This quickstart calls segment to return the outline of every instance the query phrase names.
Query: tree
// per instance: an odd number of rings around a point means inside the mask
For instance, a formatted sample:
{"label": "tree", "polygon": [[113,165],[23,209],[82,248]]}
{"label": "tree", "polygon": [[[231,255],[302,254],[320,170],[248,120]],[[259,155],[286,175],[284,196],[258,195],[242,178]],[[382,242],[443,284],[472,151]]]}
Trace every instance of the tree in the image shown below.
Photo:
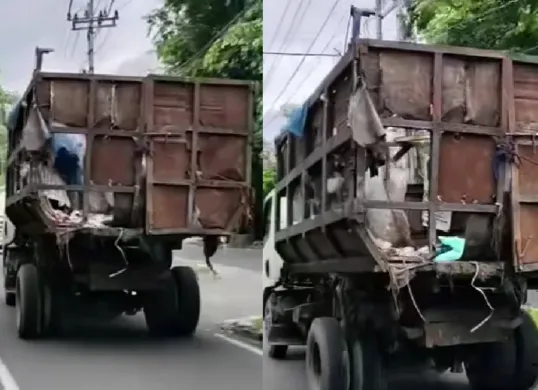
{"label": "tree", "polygon": [[8,140],[6,123],[9,110],[16,101],[17,99],[16,95],[12,93],[5,91],[0,85],[0,185],[3,185],[4,181],[3,180],[4,176],[5,164],[7,160]]}
{"label": "tree", "polygon": [[409,22],[420,36],[430,43],[466,46],[486,49],[503,50],[538,55],[538,2],[533,0],[422,0],[412,2],[409,6]]}
{"label": "tree", "polygon": [[[148,20],[158,54],[168,73],[193,77],[204,77],[227,78],[253,81],[260,85],[263,78],[262,67],[263,53],[262,15],[263,11],[262,0],[210,0],[202,2],[198,0],[165,0],[165,4],[150,15]],[[262,99],[261,90],[258,86],[255,98],[255,127],[253,136],[252,183],[256,195],[255,214],[256,233],[260,233],[263,200],[262,167]]]}

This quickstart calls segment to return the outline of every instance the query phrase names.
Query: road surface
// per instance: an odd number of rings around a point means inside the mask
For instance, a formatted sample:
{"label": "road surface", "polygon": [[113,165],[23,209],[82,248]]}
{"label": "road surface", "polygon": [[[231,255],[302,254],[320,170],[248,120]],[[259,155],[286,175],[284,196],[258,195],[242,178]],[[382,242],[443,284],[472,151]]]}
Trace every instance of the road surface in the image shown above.
{"label": "road surface", "polygon": [[[14,310],[0,303],[0,380],[5,390],[33,390],[37,389],[82,390],[112,389],[117,390],[253,390],[262,388],[262,358],[255,350],[233,344],[226,340],[215,336],[222,321],[239,316],[258,314],[261,310],[261,270],[253,266],[255,261],[261,269],[261,250],[220,250],[214,264],[221,275],[221,279],[215,279],[208,273],[200,272],[202,295],[202,317],[198,334],[191,340],[156,340],[148,337],[143,316],[127,317],[105,326],[84,326],[62,339],[25,342],[16,337]],[[200,260],[202,252],[200,247],[188,245],[184,251],[178,252],[176,262],[191,264]]]}
{"label": "road surface", "polygon": [[[305,375],[304,356],[304,349],[296,349],[290,351],[288,358],[283,361],[275,361],[264,355],[263,362],[264,390],[286,390],[307,389],[307,384]],[[470,390],[467,381],[463,374],[455,374],[449,373],[441,375],[431,372],[418,375],[400,376],[392,380],[389,384],[391,390]],[[538,291],[529,291],[529,305],[538,307]]]}

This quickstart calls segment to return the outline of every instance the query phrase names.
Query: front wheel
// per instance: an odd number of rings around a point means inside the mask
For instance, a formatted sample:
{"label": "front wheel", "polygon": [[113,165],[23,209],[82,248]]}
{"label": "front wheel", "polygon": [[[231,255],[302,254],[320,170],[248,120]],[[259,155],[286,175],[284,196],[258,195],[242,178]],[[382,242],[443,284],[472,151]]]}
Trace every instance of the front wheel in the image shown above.
{"label": "front wheel", "polygon": [[266,300],[263,308],[264,312],[263,323],[264,345],[268,345],[268,356],[272,359],[278,360],[282,360],[286,358],[288,350],[288,345],[282,344],[275,344],[269,343],[268,334],[269,329],[272,325],[272,305],[271,300],[272,296],[270,294]]}

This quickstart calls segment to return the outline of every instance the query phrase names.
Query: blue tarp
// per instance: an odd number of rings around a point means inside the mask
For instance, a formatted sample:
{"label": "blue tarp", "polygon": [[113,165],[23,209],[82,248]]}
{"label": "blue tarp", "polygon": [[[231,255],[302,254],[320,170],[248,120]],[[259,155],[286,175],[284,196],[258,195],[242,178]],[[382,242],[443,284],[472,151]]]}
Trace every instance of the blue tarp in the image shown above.
{"label": "blue tarp", "polygon": [[[54,133],[49,135],[52,139],[52,146],[55,153],[55,160],[54,164],[55,168],[67,185],[78,185],[83,184],[83,169],[85,150],[85,137],[78,134]],[[8,132],[10,139],[12,133],[16,127],[20,113],[22,102],[21,100],[14,106],[7,119]]]}
{"label": "blue tarp", "polygon": [[297,108],[293,110],[289,118],[287,123],[284,128],[284,130],[289,132],[298,137],[302,137],[304,133],[304,129],[308,110],[307,104],[303,104],[302,106]]}

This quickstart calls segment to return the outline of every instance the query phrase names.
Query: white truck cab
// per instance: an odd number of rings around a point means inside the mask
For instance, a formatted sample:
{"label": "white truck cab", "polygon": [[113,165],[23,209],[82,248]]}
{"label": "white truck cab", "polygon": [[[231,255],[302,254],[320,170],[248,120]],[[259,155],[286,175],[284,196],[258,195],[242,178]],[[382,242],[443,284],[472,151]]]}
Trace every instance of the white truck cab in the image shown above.
{"label": "white truck cab", "polygon": [[[264,303],[267,297],[266,291],[269,291],[278,281],[283,264],[283,260],[277,252],[275,248],[276,216],[276,207],[274,206],[276,201],[276,195],[275,191],[271,191],[264,200],[263,218],[264,226],[263,255],[262,254],[263,268]],[[286,203],[285,198],[281,198],[281,203],[280,212],[281,216],[280,221],[282,228],[285,222],[286,208]]]}

